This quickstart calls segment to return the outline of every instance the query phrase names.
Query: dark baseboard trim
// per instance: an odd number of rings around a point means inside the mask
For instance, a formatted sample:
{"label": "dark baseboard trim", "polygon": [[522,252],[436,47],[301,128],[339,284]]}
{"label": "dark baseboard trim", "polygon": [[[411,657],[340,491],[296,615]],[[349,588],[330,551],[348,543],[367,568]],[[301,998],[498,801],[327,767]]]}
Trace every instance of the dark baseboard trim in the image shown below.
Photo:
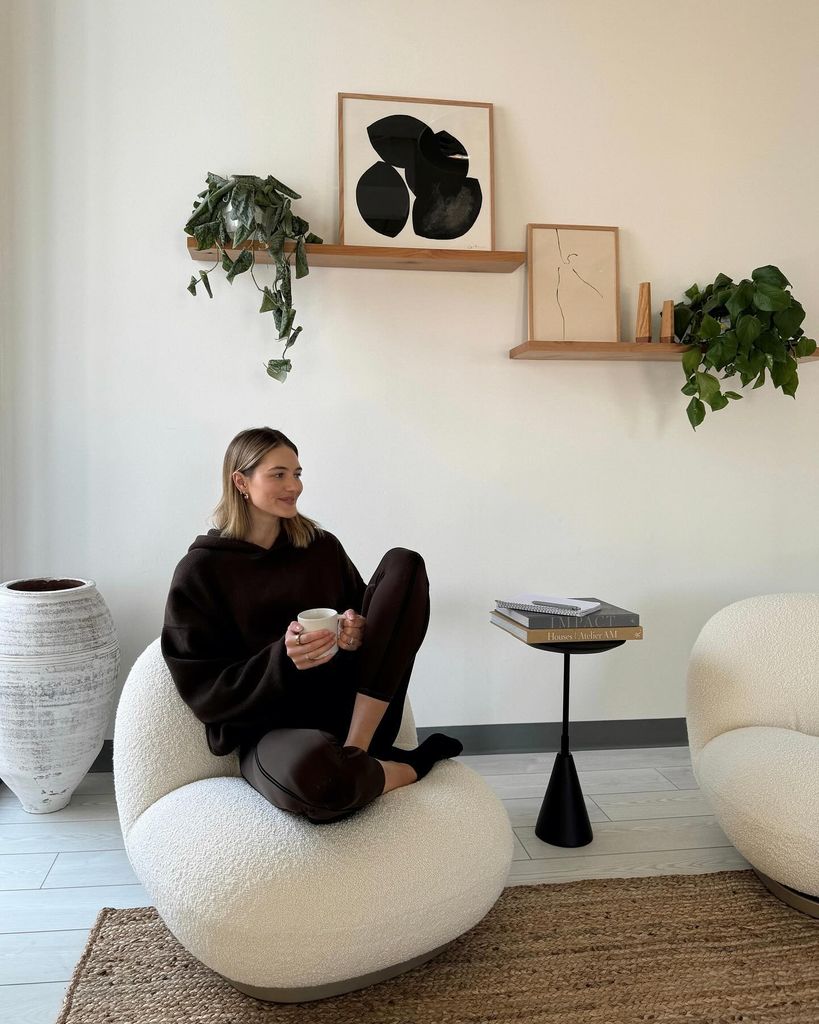
{"label": "dark baseboard trim", "polygon": [[[428,727],[417,727],[419,743],[435,732],[442,732],[461,741],[464,747],[463,754],[486,754],[550,752],[559,750],[562,724],[556,723],[534,723]],[[570,727],[570,749],[575,750],[670,746],[688,746],[686,722],[685,718],[571,722]],[[105,740],[100,753],[90,768],[90,772],[109,772],[113,771],[112,750],[113,740]]]}
{"label": "dark baseboard trim", "polygon": [[[490,725],[427,727],[417,727],[419,743],[431,734],[440,731],[461,741],[464,747],[463,754],[499,754],[504,753],[555,752],[560,750],[562,723],[547,723],[495,724]],[[569,728],[570,750],[603,749],[666,746],[688,746],[688,738],[685,718],[571,722]]]}

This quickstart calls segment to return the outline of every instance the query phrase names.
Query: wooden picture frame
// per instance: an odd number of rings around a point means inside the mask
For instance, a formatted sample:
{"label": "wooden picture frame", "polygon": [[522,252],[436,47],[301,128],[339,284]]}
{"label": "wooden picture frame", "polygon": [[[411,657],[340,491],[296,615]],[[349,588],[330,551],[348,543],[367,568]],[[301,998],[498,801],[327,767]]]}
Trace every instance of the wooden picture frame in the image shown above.
{"label": "wooden picture frame", "polygon": [[378,247],[495,251],[494,216],[493,105],[489,103],[338,92],[339,214],[339,244]]}
{"label": "wooden picture frame", "polygon": [[529,223],[527,229],[528,331],[530,341],[559,342],[620,342],[619,228],[609,226],[537,224]]}

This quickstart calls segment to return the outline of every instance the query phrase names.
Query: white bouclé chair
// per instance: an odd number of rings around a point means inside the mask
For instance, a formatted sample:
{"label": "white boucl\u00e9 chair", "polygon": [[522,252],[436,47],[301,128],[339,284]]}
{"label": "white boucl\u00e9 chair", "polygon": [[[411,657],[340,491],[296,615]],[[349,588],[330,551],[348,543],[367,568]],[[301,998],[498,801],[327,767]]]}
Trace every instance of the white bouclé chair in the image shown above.
{"label": "white boucl\u00e9 chair", "polygon": [[[208,749],[203,726],[179,697],[156,640],[139,656],[126,681],[117,710],[114,740],[114,786],[125,847],[134,871],[170,931],[191,954],[246,994],[274,1002],[297,1002],[323,998],[374,984],[424,963],[486,916],[503,890],[513,855],[513,835],[505,807],[479,774],[456,760],[441,761],[420,782],[386,793],[348,819],[320,825],[273,807],[241,777],[237,753],[217,758]],[[409,748],[418,744],[408,697],[396,746]]]}
{"label": "white boucl\u00e9 chair", "polygon": [[687,678],[687,724],[694,775],[723,831],[772,892],[785,902],[812,916],[819,916],[819,593],[781,593],[750,598],[736,602],[716,613],[704,626],[692,650]]}

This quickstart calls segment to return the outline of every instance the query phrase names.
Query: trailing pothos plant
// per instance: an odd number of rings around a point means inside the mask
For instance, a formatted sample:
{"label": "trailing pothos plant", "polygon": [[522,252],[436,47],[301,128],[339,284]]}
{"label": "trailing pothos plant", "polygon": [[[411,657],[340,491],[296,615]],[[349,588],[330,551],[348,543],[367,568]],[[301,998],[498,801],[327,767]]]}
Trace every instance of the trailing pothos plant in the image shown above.
{"label": "trailing pothos plant", "polygon": [[736,283],[722,273],[701,292],[696,282],[685,293],[689,301],[677,303],[674,309],[675,340],[693,347],[681,355],[686,381],[681,393],[691,397],[686,412],[694,430],[704,420],[706,404],[714,411],[724,408],[732,401],[743,397],[734,391],[721,392],[720,380],[713,371],[723,371],[722,380],[738,374],[744,387],[754,379],[753,389],[763,386],[768,372],[773,384],[785,394],[794,397],[798,385],[797,358],[810,355],[816,350],[816,342],[806,336],[800,326],[806,314],[800,303],[786,289],[791,284],[777,267],[769,265],[754,270],[750,278]]}
{"label": "trailing pothos plant", "polygon": [[[309,274],[305,243],[322,243],[323,239],[310,232],[308,222],[292,212],[291,202],[302,197],[272,176],[233,175],[227,178],[208,172],[206,190],[199,193],[192,213],[183,230],[195,238],[199,251],[216,246],[219,256],[212,268],[192,277],[187,290],[196,296],[196,286],[201,283],[209,296],[213,296],[208,276],[220,263],[230,283],[240,274],[249,271],[256,287],[262,294],[261,313],[272,313],[279,340],[285,339],[283,356],[295,342],[303,327],[293,327],[296,311],[292,306],[291,283],[291,255],[295,256],[296,278]],[[255,257],[252,249],[244,249],[234,261],[225,248],[235,249],[248,240],[261,242],[268,252],[275,267],[275,277],[272,287],[259,285],[253,272]],[[270,376],[283,383],[292,368],[290,359],[269,359],[265,369]],[[285,240],[295,241],[293,253],[285,253]]]}

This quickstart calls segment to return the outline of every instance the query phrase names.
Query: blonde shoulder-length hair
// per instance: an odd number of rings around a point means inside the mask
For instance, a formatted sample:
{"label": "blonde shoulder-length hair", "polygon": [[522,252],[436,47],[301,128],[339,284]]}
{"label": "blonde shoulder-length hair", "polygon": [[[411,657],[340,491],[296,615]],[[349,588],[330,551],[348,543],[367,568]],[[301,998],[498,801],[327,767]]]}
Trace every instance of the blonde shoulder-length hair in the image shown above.
{"label": "blonde shoulder-length hair", "polygon": [[[259,463],[270,450],[283,445],[288,446],[298,457],[298,451],[294,443],[281,432],[268,427],[246,429],[236,435],[229,444],[224,456],[222,475],[222,496],[213,513],[212,522],[224,538],[244,540],[250,533],[251,523],[249,511],[233,480],[233,473],[238,471],[251,478]],[[324,533],[319,523],[297,512],[295,518],[282,518],[282,525],[288,539],[294,547],[305,548],[318,536]]]}

